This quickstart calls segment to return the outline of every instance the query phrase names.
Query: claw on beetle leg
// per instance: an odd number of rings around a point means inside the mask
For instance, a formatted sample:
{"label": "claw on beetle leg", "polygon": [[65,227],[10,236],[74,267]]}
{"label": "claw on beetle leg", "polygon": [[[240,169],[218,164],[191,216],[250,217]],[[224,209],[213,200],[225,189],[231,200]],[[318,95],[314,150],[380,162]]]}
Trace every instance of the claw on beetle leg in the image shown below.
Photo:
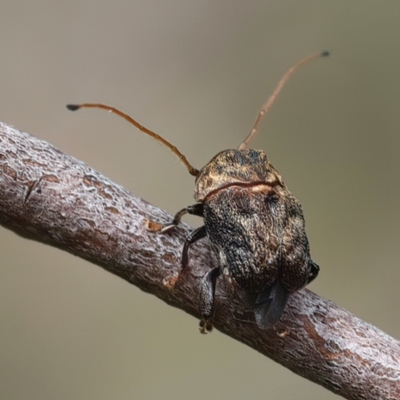
{"label": "claw on beetle leg", "polygon": [[171,223],[169,224],[161,225],[161,228],[160,233],[164,233],[176,227],[176,224]]}
{"label": "claw on beetle leg", "polygon": [[199,329],[201,334],[207,334],[207,333],[212,331],[213,327],[212,321],[209,319],[202,319],[199,324]]}

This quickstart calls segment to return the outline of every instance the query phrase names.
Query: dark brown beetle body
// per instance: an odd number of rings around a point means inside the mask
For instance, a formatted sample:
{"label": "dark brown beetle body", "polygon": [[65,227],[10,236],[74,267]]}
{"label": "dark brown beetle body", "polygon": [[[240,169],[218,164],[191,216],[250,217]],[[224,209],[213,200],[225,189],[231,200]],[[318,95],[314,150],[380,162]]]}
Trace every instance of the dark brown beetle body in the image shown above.
{"label": "dark brown beetle body", "polygon": [[[281,177],[268,160],[267,156],[263,151],[251,149],[243,150],[228,150],[218,153],[197,175],[194,198],[198,203],[179,212],[173,223],[164,228],[164,232],[177,223],[185,212],[203,217],[205,225],[193,231],[187,240],[184,249],[182,267],[187,265],[189,245],[207,235],[211,246],[214,262],[218,266],[204,276],[201,286],[201,306],[203,317],[201,324],[202,332],[211,329],[210,319],[213,313],[214,296],[216,279],[221,273],[228,275],[245,291],[257,295],[255,306],[255,315],[258,326],[263,329],[271,328],[280,318],[290,294],[305,286],[318,275],[319,267],[311,259],[304,225],[304,219],[300,203],[288,190]],[[176,278],[171,278],[174,285]]]}
{"label": "dark brown beetle body", "polygon": [[197,203],[179,211],[170,224],[162,225],[153,222],[148,226],[152,231],[166,232],[179,224],[183,215],[187,213],[203,217],[205,225],[192,231],[186,239],[183,247],[181,269],[177,275],[165,279],[165,284],[171,287],[175,285],[189,261],[189,247],[198,240],[208,237],[211,247],[215,268],[206,273],[201,282],[200,306],[202,315],[200,329],[203,334],[211,330],[217,277],[222,273],[229,275],[236,284],[255,298],[254,310],[256,323],[262,329],[269,329],[275,325],[281,317],[290,294],[305,286],[317,276],[320,267],[311,260],[303,215],[300,203],[290,192],[264,152],[247,148],[248,143],[257,132],[260,122],[271,106],[285,83],[296,69],[321,56],[328,56],[328,51],[302,60],[288,70],[269,99],[263,106],[250,133],[237,150],[227,150],[219,153],[199,171],[192,166],[178,149],[159,135],[146,128],[126,114],[112,107],[101,104],[68,105],[69,110],[76,110],[82,107],[100,108],[113,112],[129,121],[140,130],[166,145],[179,157],[190,173],[196,177],[194,197]]}

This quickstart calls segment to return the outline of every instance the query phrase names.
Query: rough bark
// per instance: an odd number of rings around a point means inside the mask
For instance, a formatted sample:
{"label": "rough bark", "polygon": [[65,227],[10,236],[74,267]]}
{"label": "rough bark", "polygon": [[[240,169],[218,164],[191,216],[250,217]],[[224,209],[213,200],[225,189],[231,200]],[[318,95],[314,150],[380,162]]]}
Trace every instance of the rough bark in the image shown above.
{"label": "rough bark", "polygon": [[[170,216],[112,182],[83,163],[63,153],[47,143],[0,123],[0,224],[24,237],[52,245],[90,261],[117,275],[145,291],[155,295],[167,303],[199,318],[199,280],[211,266],[207,242],[198,243],[191,249],[189,270],[180,284],[171,290],[164,286],[163,279],[178,270],[183,240],[189,229],[185,224],[168,234],[155,234],[148,231],[144,222],[148,219],[161,222],[172,221]],[[292,296],[282,319],[274,330],[262,331],[255,324],[252,310],[244,294],[235,289],[223,277],[219,279],[216,299],[217,305],[215,320],[216,329],[244,343],[300,375],[348,399],[400,399],[400,342],[345,310],[307,290],[303,290]]]}

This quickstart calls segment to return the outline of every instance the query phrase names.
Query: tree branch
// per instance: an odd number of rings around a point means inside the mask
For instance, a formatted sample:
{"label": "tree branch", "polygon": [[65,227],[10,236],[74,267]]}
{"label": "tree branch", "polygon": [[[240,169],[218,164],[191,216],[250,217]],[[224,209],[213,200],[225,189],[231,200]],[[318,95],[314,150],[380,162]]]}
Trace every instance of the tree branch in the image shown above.
{"label": "tree branch", "polygon": [[[170,216],[141,199],[137,198],[81,162],[63,153],[45,142],[0,123],[0,224],[22,236],[54,246],[90,261],[117,275],[145,291],[155,295],[170,305],[181,309],[199,319],[199,279],[211,266],[207,243],[199,243],[191,250],[189,271],[173,291],[163,285],[163,279],[179,269],[183,239],[190,229],[184,224],[169,234],[155,234],[148,231],[145,224],[147,219],[163,222],[172,221]],[[283,317],[274,330],[262,331],[255,324],[252,309],[243,292],[235,291],[225,278],[220,278],[217,289],[215,327],[222,332],[244,343],[300,375],[348,399],[400,399],[400,343],[388,335],[343,309],[307,290],[292,295]]]}

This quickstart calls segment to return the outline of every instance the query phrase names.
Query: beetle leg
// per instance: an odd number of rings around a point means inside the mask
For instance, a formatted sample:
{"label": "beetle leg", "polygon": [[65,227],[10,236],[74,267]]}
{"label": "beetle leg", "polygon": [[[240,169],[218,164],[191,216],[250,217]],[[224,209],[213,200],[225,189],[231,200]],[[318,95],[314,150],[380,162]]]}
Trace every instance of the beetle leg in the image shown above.
{"label": "beetle leg", "polygon": [[174,228],[180,223],[182,216],[188,213],[187,208],[184,208],[176,213],[171,223],[162,225],[162,227],[160,231],[162,233],[164,233]]}
{"label": "beetle leg", "polygon": [[192,231],[187,237],[184,244],[182,254],[182,263],[181,261],[182,271],[188,264],[188,254],[190,245],[203,238],[207,235],[205,226],[202,226]]}
{"label": "beetle leg", "polygon": [[190,245],[203,238],[206,236],[206,229],[204,225],[192,231],[187,237],[184,244],[182,254],[181,268],[180,272],[176,275],[169,277],[165,278],[164,284],[172,288],[176,283],[184,271],[188,264],[188,254]]}
{"label": "beetle leg", "polygon": [[165,233],[179,224],[183,216],[183,215],[188,214],[194,215],[202,217],[203,215],[203,210],[204,206],[203,203],[197,203],[195,204],[187,207],[177,212],[174,217],[172,222],[161,226],[160,231],[161,233]]}
{"label": "beetle leg", "polygon": [[200,322],[200,331],[203,335],[212,330],[213,327],[211,319],[212,319],[214,312],[214,301],[216,285],[216,281],[221,272],[219,267],[216,267],[205,274],[202,280],[201,287],[201,303],[202,319]]}
{"label": "beetle leg", "polygon": [[188,214],[194,215],[198,216],[203,217],[204,211],[204,204],[202,203],[196,203],[196,204],[189,206],[186,209]]}

